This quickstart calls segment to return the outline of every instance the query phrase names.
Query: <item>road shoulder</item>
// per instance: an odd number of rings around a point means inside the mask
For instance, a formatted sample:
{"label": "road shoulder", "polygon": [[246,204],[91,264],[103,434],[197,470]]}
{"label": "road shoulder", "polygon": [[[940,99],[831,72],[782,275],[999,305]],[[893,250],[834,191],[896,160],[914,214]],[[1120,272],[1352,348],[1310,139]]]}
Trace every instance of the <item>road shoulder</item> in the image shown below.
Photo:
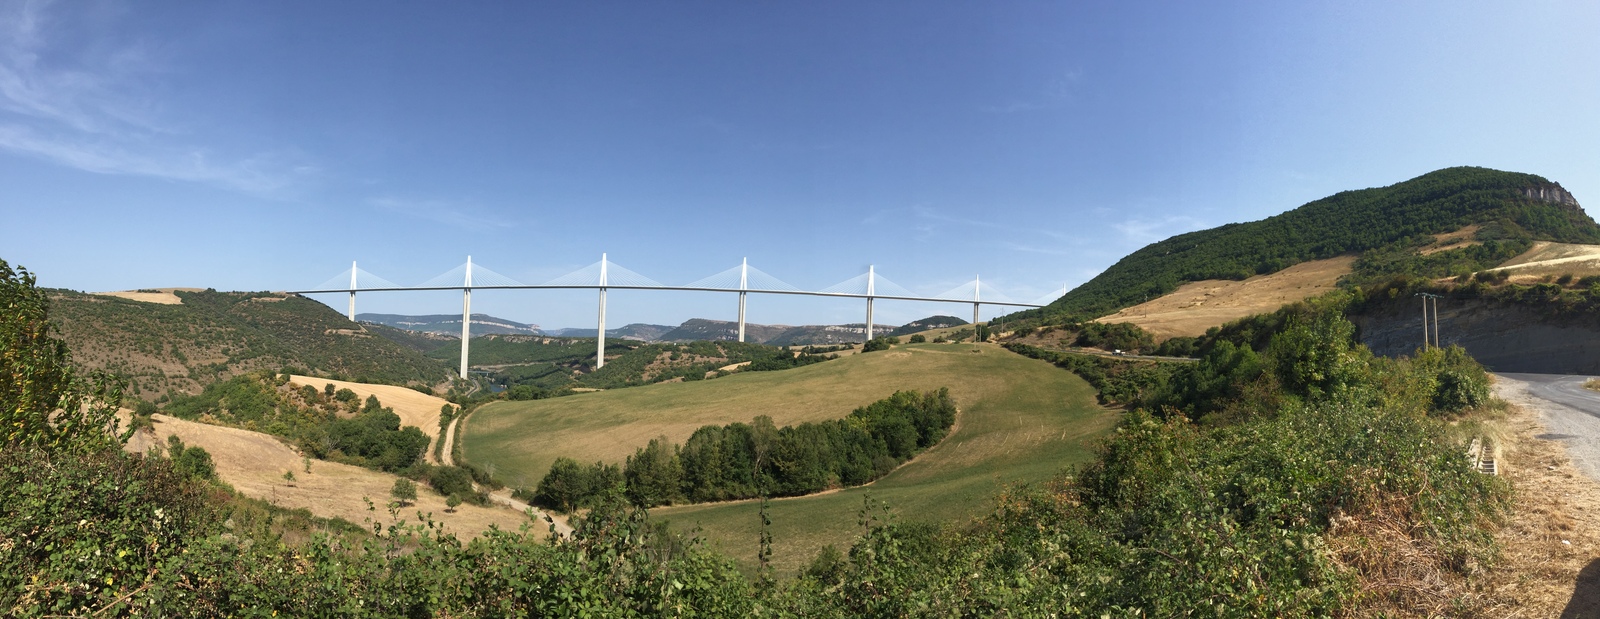
{"label": "road shoulder", "polygon": [[1495,536],[1502,550],[1502,558],[1478,584],[1480,616],[1577,617],[1600,617],[1600,484],[1577,470],[1562,440],[1546,438],[1552,434],[1546,425],[1549,407],[1560,406],[1530,395],[1526,382],[1497,376],[1495,394],[1510,404],[1504,418],[1495,422],[1502,451],[1501,472],[1515,489],[1516,501],[1513,513]]}

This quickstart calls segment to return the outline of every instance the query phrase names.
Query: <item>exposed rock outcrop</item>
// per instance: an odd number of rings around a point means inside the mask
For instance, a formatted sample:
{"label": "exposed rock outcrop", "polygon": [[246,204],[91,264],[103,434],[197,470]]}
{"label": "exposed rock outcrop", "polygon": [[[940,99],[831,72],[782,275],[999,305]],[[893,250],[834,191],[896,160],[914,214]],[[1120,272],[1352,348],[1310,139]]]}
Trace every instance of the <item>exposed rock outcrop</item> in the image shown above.
{"label": "exposed rock outcrop", "polygon": [[1582,209],[1578,202],[1572,194],[1564,189],[1559,183],[1550,183],[1552,184],[1526,188],[1520,192],[1524,197],[1548,203],[1553,203],[1578,209]]}
{"label": "exposed rock outcrop", "polygon": [[[1492,371],[1513,372],[1600,375],[1600,317],[1553,317],[1530,306],[1473,299],[1441,299],[1438,309],[1440,340],[1444,345],[1458,344]],[[1392,357],[1415,354],[1422,342],[1422,310],[1420,298],[1413,302],[1397,301],[1352,317],[1360,331],[1360,338],[1374,353]]]}

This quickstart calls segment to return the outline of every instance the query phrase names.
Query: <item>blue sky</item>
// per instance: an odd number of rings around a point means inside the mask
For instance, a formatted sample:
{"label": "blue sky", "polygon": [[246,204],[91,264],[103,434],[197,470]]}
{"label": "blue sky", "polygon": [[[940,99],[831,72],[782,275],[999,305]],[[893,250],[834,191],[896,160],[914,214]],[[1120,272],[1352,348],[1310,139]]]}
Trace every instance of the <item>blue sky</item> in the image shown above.
{"label": "blue sky", "polygon": [[[420,283],[472,259],[519,282],[541,283],[610,255],[612,261],[666,284],[684,284],[738,264],[740,259],[800,288],[821,289],[875,267],[880,274],[917,293],[938,294],[977,276],[1014,299],[1031,300],[1086,280],[1137,247],[1180,232],[1265,217],[1342,190],[1392,184],[1445,166],[1474,165],[1539,174],[1563,184],[1587,205],[1600,203],[1600,6],[1591,2],[1082,3],[948,2],[721,3],[65,2],[0,3],[0,258],[36,271],[43,285],[93,291],[173,286],[282,290],[315,286],[359,261],[362,269],[403,285]],[[473,309],[551,327],[593,325],[593,292],[482,292]],[[607,324],[734,317],[731,295],[614,292]],[[860,302],[757,296],[750,301],[751,322],[798,324],[861,321]],[[458,313],[459,292],[362,295],[361,312]],[[879,303],[877,321],[896,324],[935,313],[970,314],[970,306]]]}

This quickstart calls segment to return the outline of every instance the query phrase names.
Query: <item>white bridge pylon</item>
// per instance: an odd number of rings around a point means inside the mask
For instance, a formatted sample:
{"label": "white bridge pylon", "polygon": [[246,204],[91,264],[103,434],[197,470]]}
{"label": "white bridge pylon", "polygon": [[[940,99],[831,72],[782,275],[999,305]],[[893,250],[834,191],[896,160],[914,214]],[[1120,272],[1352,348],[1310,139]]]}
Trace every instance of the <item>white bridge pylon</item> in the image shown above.
{"label": "white bridge pylon", "polygon": [[866,303],[866,339],[873,338],[873,302],[877,299],[926,302],[969,303],[973,304],[973,324],[978,323],[981,305],[990,305],[1029,308],[1042,307],[1065,292],[1053,293],[1033,303],[1017,302],[977,278],[936,296],[919,295],[877,274],[874,266],[869,266],[867,272],[820,290],[810,291],[799,288],[749,265],[747,259],[737,266],[683,285],[666,285],[610,261],[604,253],[599,261],[541,284],[526,284],[473,263],[469,255],[465,263],[415,286],[402,286],[361,269],[352,261],[352,267],[313,289],[289,291],[294,294],[349,293],[348,319],[355,321],[356,292],[379,292],[461,290],[463,294],[463,314],[460,377],[467,377],[471,316],[470,304],[472,290],[569,289],[593,289],[598,291],[597,348],[595,368],[603,367],[605,346],[606,293],[608,289],[687,291],[738,293],[738,341],[745,341],[746,298],[749,293],[778,294],[864,299]]}

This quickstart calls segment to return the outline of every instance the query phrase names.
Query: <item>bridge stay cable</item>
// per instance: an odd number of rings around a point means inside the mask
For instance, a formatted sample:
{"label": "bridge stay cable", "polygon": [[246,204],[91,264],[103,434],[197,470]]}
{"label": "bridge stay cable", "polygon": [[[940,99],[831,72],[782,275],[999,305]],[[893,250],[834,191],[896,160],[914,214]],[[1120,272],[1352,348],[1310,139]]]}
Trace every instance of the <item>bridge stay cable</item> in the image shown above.
{"label": "bridge stay cable", "polygon": [[403,286],[358,268],[356,264],[313,289],[289,292],[296,294],[348,293],[350,297],[349,318],[355,321],[355,295],[357,291],[394,291],[461,290],[463,294],[463,322],[460,376],[467,377],[471,317],[470,298],[472,289],[594,289],[598,291],[598,316],[596,369],[604,366],[606,291],[611,288],[636,290],[645,289],[739,293],[738,341],[744,341],[746,321],[746,296],[750,292],[758,293],[865,299],[866,305],[865,336],[871,340],[873,332],[873,302],[878,299],[930,302],[973,302],[975,324],[981,304],[1031,308],[1044,306],[1066,292],[1052,293],[1033,303],[1018,302],[977,279],[935,296],[920,295],[878,274],[874,266],[869,265],[867,272],[819,290],[805,290],[749,265],[747,259],[737,266],[680,286],[667,285],[612,262],[603,253],[601,260],[541,284],[528,284],[473,263],[470,256],[465,263],[417,285]]}

